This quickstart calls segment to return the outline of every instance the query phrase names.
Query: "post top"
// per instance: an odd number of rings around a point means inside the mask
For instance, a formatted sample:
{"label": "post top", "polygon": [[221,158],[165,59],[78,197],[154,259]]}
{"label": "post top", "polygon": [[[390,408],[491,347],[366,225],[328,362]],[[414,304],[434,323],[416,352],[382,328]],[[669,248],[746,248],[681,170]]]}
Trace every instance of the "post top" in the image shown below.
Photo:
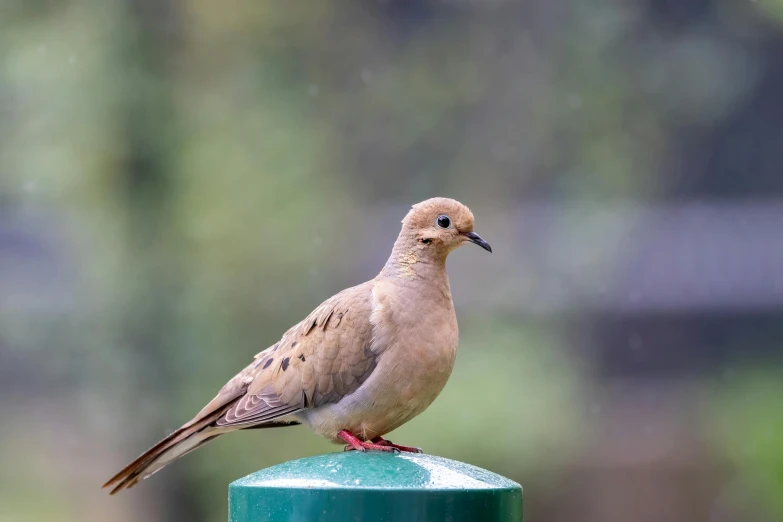
{"label": "post top", "polygon": [[270,488],[364,490],[372,489],[395,490],[522,490],[520,485],[502,476],[468,464],[436,456],[421,454],[368,452],[362,453],[353,451],[327,454],[299,459],[270,467],[237,480],[231,484],[231,488]]}

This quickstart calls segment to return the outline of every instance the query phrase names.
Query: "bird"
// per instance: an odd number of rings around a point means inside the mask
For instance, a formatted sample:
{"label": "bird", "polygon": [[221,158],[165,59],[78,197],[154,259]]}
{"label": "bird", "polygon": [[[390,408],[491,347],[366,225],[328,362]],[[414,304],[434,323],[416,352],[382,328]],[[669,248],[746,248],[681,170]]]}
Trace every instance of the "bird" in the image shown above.
{"label": "bird", "polygon": [[387,261],[376,278],[337,293],[312,311],[306,318],[286,331],[277,343],[257,354],[251,363],[228,381],[196,416],[135,459],[102,486],[114,493],[132,487],[177,459],[217,437],[236,430],[271,428],[305,424],[319,435],[350,450],[365,451],[422,452],[419,448],[395,444],[382,437],[424,411],[442,391],[455,365],[458,343],[458,326],[446,268],[447,254],[469,242],[492,252],[491,246],[474,231],[474,216],[466,206],[452,198],[435,197],[411,206]]}

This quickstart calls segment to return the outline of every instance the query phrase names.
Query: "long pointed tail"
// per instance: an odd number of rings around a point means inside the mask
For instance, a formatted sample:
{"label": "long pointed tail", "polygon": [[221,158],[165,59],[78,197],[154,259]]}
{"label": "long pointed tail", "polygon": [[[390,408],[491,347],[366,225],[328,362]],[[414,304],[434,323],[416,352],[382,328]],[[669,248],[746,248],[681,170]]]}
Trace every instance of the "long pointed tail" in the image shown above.
{"label": "long pointed tail", "polygon": [[226,432],[226,430],[208,426],[215,420],[210,417],[194,424],[187,424],[172,433],[149,449],[128,465],[103,485],[103,489],[115,485],[111,492],[112,495],[123,489],[132,487],[141,480],[145,479],[175,460],[185,455],[205,443]]}
{"label": "long pointed tail", "polygon": [[270,421],[262,424],[239,428],[235,427],[216,427],[213,422],[223,413],[219,411],[195,422],[191,421],[172,433],[149,449],[128,465],[103,485],[103,488],[114,486],[110,493],[113,495],[123,489],[129,489],[140,481],[147,478],[169,464],[215,438],[228,432],[240,429],[264,429],[300,425],[299,421],[293,420]]}

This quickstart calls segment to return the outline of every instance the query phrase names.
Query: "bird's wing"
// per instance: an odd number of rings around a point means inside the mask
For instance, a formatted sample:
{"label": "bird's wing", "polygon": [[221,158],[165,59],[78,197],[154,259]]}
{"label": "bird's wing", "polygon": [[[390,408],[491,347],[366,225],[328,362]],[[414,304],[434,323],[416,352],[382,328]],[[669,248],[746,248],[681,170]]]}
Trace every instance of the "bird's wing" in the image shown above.
{"label": "bird's wing", "polygon": [[112,493],[131,487],[173,461],[223,433],[237,429],[262,428],[297,424],[280,418],[303,409],[337,401],[356,390],[375,368],[378,355],[370,349],[372,330],[370,319],[372,304],[372,281],[341,292],[323,303],[303,321],[286,332],[280,342],[258,354],[253,362],[228,382],[213,399],[190,421],[146,451],[107,482],[104,487],[113,486]]}
{"label": "bird's wing", "polygon": [[371,349],[372,327],[370,321],[372,302],[372,281],[343,291],[324,302],[302,321],[287,331],[278,343],[256,355],[254,361],[224,386],[217,395],[196,417],[194,421],[213,415],[216,411],[225,410],[215,422],[216,427],[241,428],[263,424],[303,409],[335,402],[356,390],[367,378],[375,368],[378,354]]}

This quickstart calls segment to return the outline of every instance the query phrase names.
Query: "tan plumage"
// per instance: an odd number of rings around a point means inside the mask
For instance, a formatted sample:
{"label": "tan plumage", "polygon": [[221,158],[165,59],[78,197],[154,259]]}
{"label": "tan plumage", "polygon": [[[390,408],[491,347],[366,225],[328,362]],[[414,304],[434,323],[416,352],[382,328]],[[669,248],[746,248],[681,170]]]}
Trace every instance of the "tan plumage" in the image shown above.
{"label": "tan plumage", "polygon": [[445,264],[448,253],[465,242],[473,242],[491,251],[488,246],[473,230],[473,216],[463,204],[447,198],[433,198],[414,206],[403,221],[403,226],[389,259],[380,274],[372,280],[345,290],[325,301],[301,322],[288,330],[276,344],[256,355],[253,361],[226,384],[213,399],[190,421],[148,450],[107,482],[104,487],[113,486],[112,493],[128,488],[206,442],[229,431],[294,425],[303,422],[320,435],[335,442],[344,441],[338,433],[345,430],[361,441],[368,441],[390,432],[423,411],[441,391],[453,368],[458,341],[458,331]]}

